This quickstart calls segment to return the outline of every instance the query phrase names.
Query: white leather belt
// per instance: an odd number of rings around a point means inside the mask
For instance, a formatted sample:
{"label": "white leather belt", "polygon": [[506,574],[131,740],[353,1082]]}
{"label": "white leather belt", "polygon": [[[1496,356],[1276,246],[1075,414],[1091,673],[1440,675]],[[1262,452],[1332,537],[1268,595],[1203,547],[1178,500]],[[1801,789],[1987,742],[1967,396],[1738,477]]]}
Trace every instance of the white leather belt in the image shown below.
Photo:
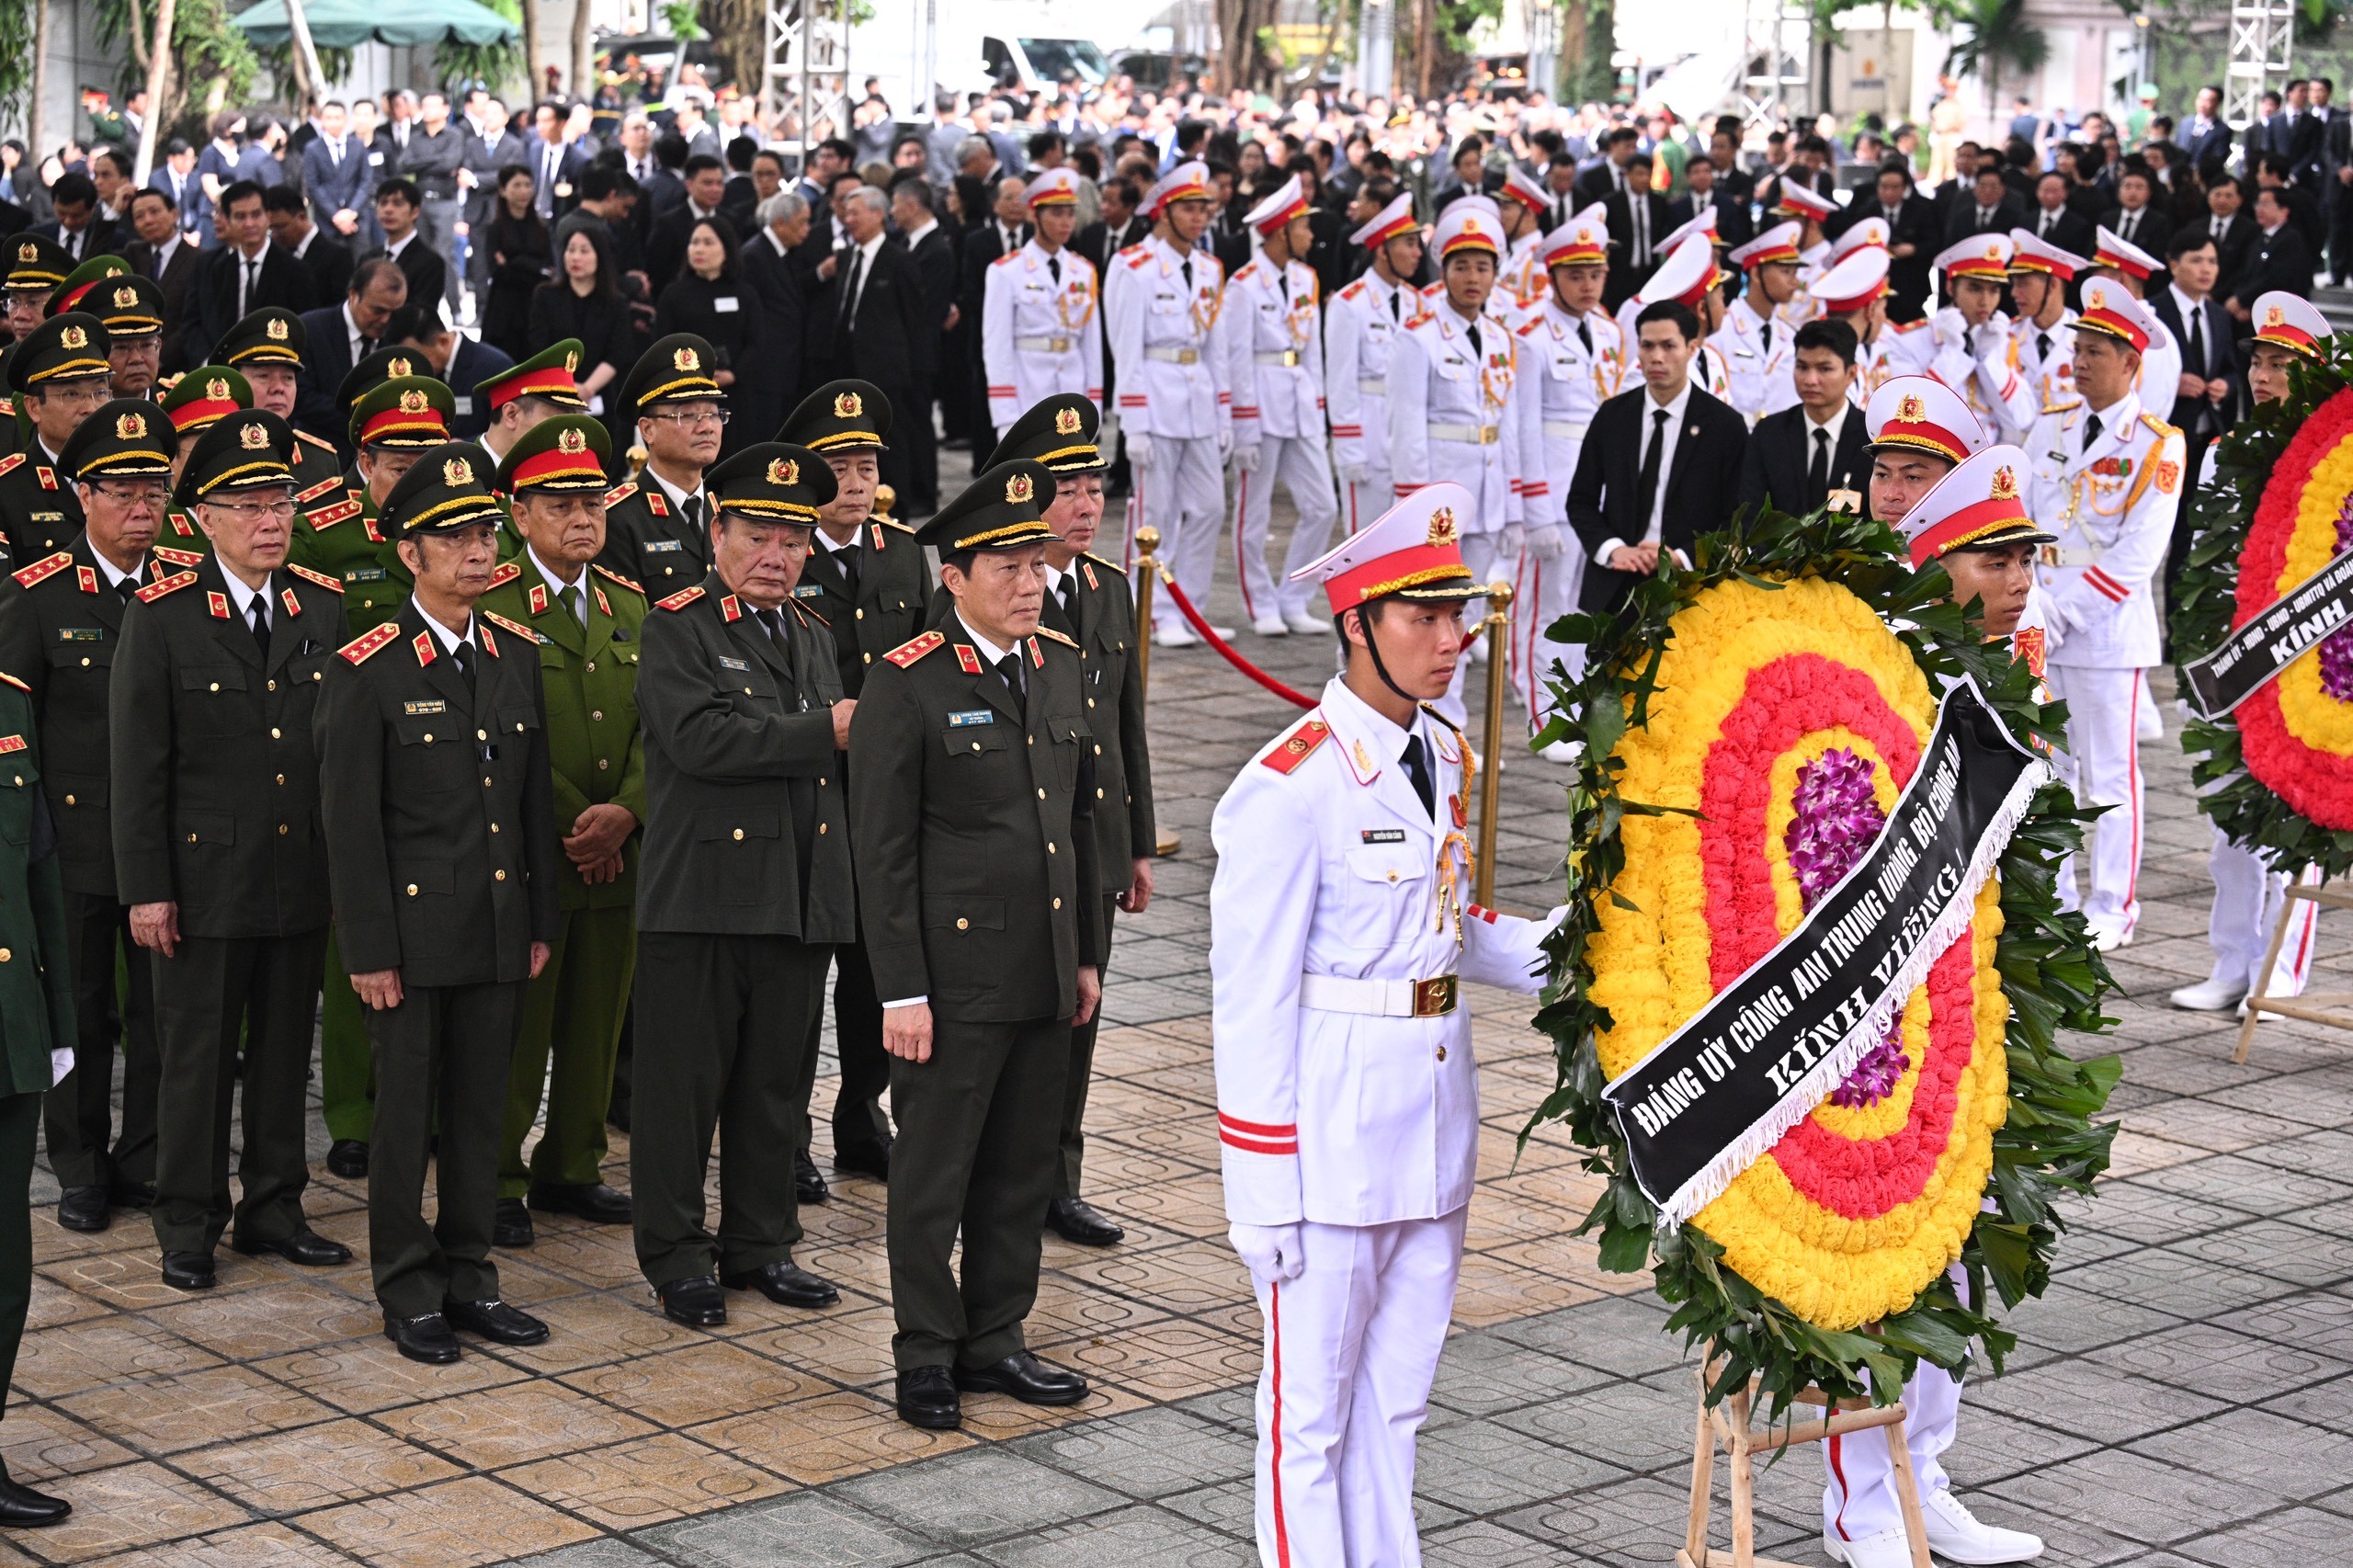
{"label": "white leather belt", "polygon": [[1312,1009],[1392,1017],[1427,1017],[1452,1014],[1457,1005],[1458,976],[1450,974],[1429,979],[1353,979],[1312,973],[1302,975],[1301,1004]]}
{"label": "white leather belt", "polygon": [[1253,360],[1256,365],[1290,368],[1294,368],[1302,364],[1302,353],[1295,348],[1277,351],[1253,351]]}
{"label": "white leather belt", "polygon": [[1199,350],[1192,348],[1148,347],[1143,350],[1145,359],[1181,365],[1192,365],[1199,362],[1200,356]]}
{"label": "white leather belt", "polygon": [[1358,386],[1361,392],[1385,396],[1386,387],[1385,377],[1375,377],[1370,378],[1358,377]]}
{"label": "white leather belt", "polygon": [[2087,567],[2098,564],[2101,557],[2097,551],[2079,548],[2070,549],[2053,545],[2045,545],[2039,548],[2037,559],[2041,564],[2061,567]]}
{"label": "white leather belt", "polygon": [[1427,434],[1434,439],[1468,444],[1493,445],[1500,439],[1501,426],[1445,424],[1432,424],[1427,426]]}
{"label": "white leather belt", "polygon": [[1074,346],[1074,339],[1067,336],[1017,336],[1012,343],[1017,349],[1027,351],[1058,353],[1067,352]]}
{"label": "white leather belt", "polygon": [[1583,438],[1590,426],[1587,422],[1575,422],[1546,420],[1541,423],[1542,434],[1547,437],[1561,438]]}

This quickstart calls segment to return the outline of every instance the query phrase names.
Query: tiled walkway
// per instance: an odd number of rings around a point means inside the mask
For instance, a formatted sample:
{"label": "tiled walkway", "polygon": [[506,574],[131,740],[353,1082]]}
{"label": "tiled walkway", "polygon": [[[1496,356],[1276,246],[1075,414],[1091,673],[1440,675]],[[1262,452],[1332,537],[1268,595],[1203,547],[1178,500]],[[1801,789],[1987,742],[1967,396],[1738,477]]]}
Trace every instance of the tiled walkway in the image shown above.
{"label": "tiled walkway", "polygon": [[[626,1233],[543,1219],[535,1248],[501,1256],[506,1293],[552,1322],[551,1344],[429,1370],[398,1359],[380,1335],[364,1265],[319,1273],[222,1254],[222,1289],[192,1299],[160,1285],[152,1234],[134,1217],[97,1238],[66,1233],[38,1210],[34,1323],[0,1437],[12,1473],[75,1502],[66,1527],[0,1539],[0,1563],[453,1565],[527,1559],[558,1568],[643,1568],[649,1564],[1237,1564],[1250,1562],[1249,1398],[1258,1333],[1243,1271],[1223,1244],[1207,1040],[1207,818],[1219,790],[1287,711],[1199,649],[1158,658],[1154,726],[1164,815],[1185,835],[1149,915],[1121,926],[1090,1121],[1089,1196],[1131,1227],[1128,1244],[1101,1254],[1051,1241],[1032,1341],[1097,1381],[1087,1405],[1056,1416],[976,1396],[962,1435],[919,1434],[891,1418],[880,1187],[851,1177],[808,1221],[802,1263],[842,1282],[842,1306],[810,1315],[733,1296],[728,1328],[707,1335],[663,1320],[637,1278]],[[2006,1377],[1971,1393],[1951,1470],[1990,1517],[2042,1529],[2057,1563],[2306,1564],[2336,1557],[2353,1528],[2353,1486],[2342,1462],[2353,1429],[2353,1038],[2272,1021],[2245,1069],[2229,1065],[2229,1028],[2166,1007],[2165,991],[2204,973],[2205,832],[2171,741],[2149,754],[2152,805],[2143,936],[2119,962],[2126,1070],[2117,1176],[2072,1235],[2060,1283],[2016,1319],[2025,1340]],[[1558,1137],[1538,1137],[1514,1163],[1514,1134],[1552,1076],[1517,1000],[1475,993],[1487,1127],[1458,1316],[1421,1451],[1423,1528],[1433,1564],[1643,1563],[1672,1561],[1690,1446],[1690,1372],[1639,1279],[1599,1275],[1589,1244],[1564,1240],[1593,1193]],[[1558,774],[1526,759],[1506,770],[1498,903],[1536,909],[1557,877]],[[1761,1474],[1762,1546],[1817,1562],[1818,1461],[1802,1452]],[[322,1175],[311,1196],[320,1230],[364,1244],[362,1192]],[[1329,641],[1245,642],[1292,685],[1311,686],[1329,668]],[[2325,927],[2324,956],[2341,966],[2353,932]]]}

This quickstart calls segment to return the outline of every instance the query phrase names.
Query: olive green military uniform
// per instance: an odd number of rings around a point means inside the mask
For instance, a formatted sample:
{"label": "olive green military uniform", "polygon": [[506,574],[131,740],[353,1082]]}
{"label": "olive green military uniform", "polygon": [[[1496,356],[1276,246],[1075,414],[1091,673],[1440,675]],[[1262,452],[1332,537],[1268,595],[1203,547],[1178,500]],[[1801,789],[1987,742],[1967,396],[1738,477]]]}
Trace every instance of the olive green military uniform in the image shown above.
{"label": "olive green military uniform", "polygon": [[[343,631],[339,593],[289,566],[272,574],[266,587],[270,625],[266,653],[238,612],[217,557],[142,589],[125,619],[110,692],[112,812],[119,896],[125,904],[176,902],[180,939],[174,955],[152,954],[161,1072],[154,1227],[165,1253],[210,1253],[232,1218],[228,1169],[231,1104],[242,1082],[244,1135],[234,1220],[240,1245],[282,1241],[305,1226],[300,1199],[306,1183],[304,1088],[328,914],[325,846],[320,826],[313,712],[325,666]],[[230,423],[263,426],[279,455],[290,449],[290,431],[272,415],[244,412]],[[240,1024],[245,1031],[242,1079],[235,1068]]]}
{"label": "olive green military uniform", "polygon": [[[462,657],[445,644],[414,603],[332,659],[318,717],[323,800],[340,951],[348,974],[398,970],[403,994],[398,1006],[368,1013],[378,1081],[369,1172],[369,1240],[375,1293],[389,1316],[406,1319],[500,1296],[491,1251],[498,1149],[513,1043],[535,942],[552,942],[559,924],[556,848],[539,662],[531,644],[472,617]],[[438,467],[460,459],[486,479],[488,455],[468,443],[430,449],[389,496],[388,517],[455,489],[480,496],[479,520],[495,521],[479,482],[446,487]],[[422,1212],[426,1165],[438,1168],[438,1219],[428,1224]]]}
{"label": "olive green military uniform", "polygon": [[[533,1187],[574,1187],[597,1184],[607,1146],[605,1125],[613,1066],[637,951],[633,914],[639,840],[634,836],[623,848],[623,870],[614,881],[589,884],[564,856],[555,871],[563,917],[549,964],[527,994],[511,1074],[500,1155],[499,1197],[521,1197]],[[646,600],[614,574],[592,567],[575,587],[586,608],[586,623],[528,552],[500,567],[478,608],[499,625],[530,634],[541,669],[556,834],[564,837],[589,805],[617,802],[644,823],[648,806],[635,692]],[[547,1094],[546,1126],[527,1167],[521,1147],[539,1115],[543,1084]]]}
{"label": "olive green military uniform", "polygon": [[[897,1370],[947,1365],[979,1369],[1025,1349],[1022,1324],[1036,1297],[1041,1229],[1051,1188],[1079,969],[1099,961],[1101,877],[1095,865],[1093,733],[1086,718],[1084,669],[1076,650],[1058,633],[1040,631],[1012,651],[1023,689],[1017,694],[957,618],[877,661],[852,722],[849,754],[860,915],[881,1000],[927,1000],[934,1026],[930,1060],[890,1062],[899,1134],[889,1193],[889,1248]],[[1053,489],[1050,472],[1026,460],[989,471],[923,529],[945,558],[973,533],[1042,540],[1045,529],[1009,535]],[[1005,487],[1007,505],[972,505],[983,487]],[[961,1283],[950,1257],[961,1232]]]}
{"label": "olive green military uniform", "polygon": [[413,591],[413,578],[399,559],[394,542],[381,530],[377,504],[365,488],[355,481],[305,506],[295,521],[288,559],[344,584],[346,620],[352,637],[362,635],[396,617]]}

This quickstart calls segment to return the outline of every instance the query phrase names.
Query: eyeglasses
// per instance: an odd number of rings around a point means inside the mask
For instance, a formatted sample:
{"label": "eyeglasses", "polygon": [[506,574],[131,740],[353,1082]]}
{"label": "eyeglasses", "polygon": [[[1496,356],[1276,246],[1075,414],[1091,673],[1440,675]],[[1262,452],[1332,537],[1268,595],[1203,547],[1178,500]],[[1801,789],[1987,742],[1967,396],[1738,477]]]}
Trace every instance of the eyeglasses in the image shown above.
{"label": "eyeglasses", "polygon": [[677,412],[650,412],[645,417],[665,421],[686,426],[699,426],[705,425],[725,426],[732,416],[732,411],[724,409],[699,409]]}
{"label": "eyeglasses", "polygon": [[268,520],[290,520],[296,513],[296,506],[290,498],[275,501],[249,504],[235,504],[222,502],[205,502],[206,506],[249,523]]}
{"label": "eyeglasses", "polygon": [[162,506],[166,500],[169,487],[160,483],[144,484],[98,482],[90,485],[94,493],[118,505],[126,506]]}

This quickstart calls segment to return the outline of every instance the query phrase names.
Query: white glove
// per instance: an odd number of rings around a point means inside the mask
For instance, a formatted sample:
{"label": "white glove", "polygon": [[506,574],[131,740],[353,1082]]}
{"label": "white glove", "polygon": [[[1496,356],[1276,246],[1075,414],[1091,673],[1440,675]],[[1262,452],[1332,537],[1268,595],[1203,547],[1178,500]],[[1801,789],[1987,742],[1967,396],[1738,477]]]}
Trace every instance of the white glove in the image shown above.
{"label": "white glove", "polygon": [[1522,552],[1525,540],[1525,530],[1521,524],[1515,522],[1506,522],[1501,530],[1498,547],[1498,557],[1502,560],[1517,560]]}
{"label": "white glove", "polygon": [[1965,319],[1958,308],[1948,306],[1938,311],[1932,324],[1932,335],[1937,345],[1945,347],[1967,347],[1968,330]]}
{"label": "white glove", "polygon": [[1304,1269],[1303,1226],[1297,1222],[1276,1226],[1235,1224],[1229,1226],[1229,1241],[1256,1283],[1271,1285],[1298,1278]]}
{"label": "white glove", "polygon": [[1214,433],[1221,461],[1232,453],[1234,446],[1234,436],[1230,424],[1220,423]]}
{"label": "white glove", "polygon": [[1336,472],[1341,483],[1353,485],[1365,483],[1369,477],[1369,466],[1361,461],[1340,461],[1336,464]]}
{"label": "white glove", "polygon": [[1144,431],[1126,432],[1126,451],[1131,465],[1138,469],[1149,469],[1152,465],[1154,450],[1153,437]]}
{"label": "white glove", "polygon": [[1565,546],[1562,525],[1547,523],[1529,527],[1526,530],[1527,550],[1539,561],[1549,562],[1558,558],[1564,551]]}
{"label": "white glove", "polygon": [[1232,464],[1235,472],[1245,473],[1255,472],[1259,467],[1262,455],[1262,448],[1257,442],[1245,444],[1237,444],[1233,447],[1230,455]]}

